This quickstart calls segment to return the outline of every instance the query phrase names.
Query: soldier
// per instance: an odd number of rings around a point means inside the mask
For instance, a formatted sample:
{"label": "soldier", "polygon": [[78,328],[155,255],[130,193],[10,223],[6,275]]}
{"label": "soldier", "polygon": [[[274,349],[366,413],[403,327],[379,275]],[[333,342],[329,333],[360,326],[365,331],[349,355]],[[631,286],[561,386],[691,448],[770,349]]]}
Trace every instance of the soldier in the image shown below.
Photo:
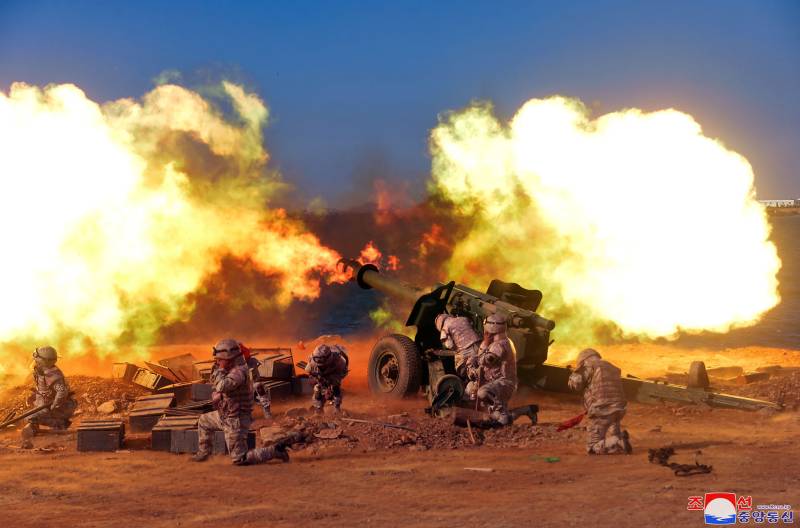
{"label": "soldier", "polygon": [[473,328],[469,318],[460,316],[454,316],[444,313],[437,316],[435,320],[435,325],[440,334],[440,339],[445,349],[455,351],[455,365],[457,374],[463,379],[467,379],[467,364],[471,361],[477,358],[478,350],[481,339],[477,333]]}
{"label": "soldier", "polygon": [[309,360],[305,370],[316,381],[313,394],[313,405],[317,413],[322,413],[325,401],[332,400],[336,412],[340,412],[342,400],[341,384],[348,372],[349,359],[344,348],[338,345],[331,345],[321,344],[315,348]]}
{"label": "soldier", "polygon": [[627,431],[621,429],[620,423],[626,411],[626,400],[622,386],[620,369],[602,358],[595,349],[585,349],[578,355],[576,369],[570,376],[568,382],[569,388],[575,391],[583,391],[584,406],[588,422],[587,429],[588,435],[587,454],[631,454],[632,448]]}
{"label": "soldier", "polygon": [[239,345],[246,363],[253,377],[253,383],[256,400],[262,408],[265,419],[272,419],[271,408],[271,391],[267,386],[267,382],[258,378],[258,368],[261,364],[259,360],[251,356],[251,350],[242,343],[239,343]]}
{"label": "soldier", "polygon": [[47,404],[49,407],[27,418],[27,423],[21,432],[23,448],[29,449],[33,447],[32,438],[38,433],[40,424],[54,429],[61,430],[67,429],[71,423],[70,419],[77,406],[62,371],[55,365],[58,358],[56,350],[51,345],[34,349],[33,357],[35,364],[33,371],[34,390],[28,402],[36,408]]}
{"label": "soldier", "polygon": [[468,373],[471,381],[467,386],[466,391],[471,399],[475,399],[485,407],[495,421],[501,425],[506,425],[513,421],[507,405],[517,386],[516,363],[512,346],[506,334],[507,325],[505,316],[499,314],[491,314],[484,324],[484,338],[480,345],[477,358],[472,360],[469,366]]}
{"label": "soldier", "polygon": [[213,387],[212,397],[216,410],[202,415],[198,422],[198,452],[190,459],[198,462],[205,461],[211,453],[213,431],[224,430],[225,440],[229,453],[235,465],[245,465],[261,463],[277,457],[288,463],[289,457],[284,443],[277,443],[273,446],[248,450],[247,438],[252,418],[253,396],[253,382],[239,342],[232,339],[224,339],[212,348],[215,361],[210,380]]}

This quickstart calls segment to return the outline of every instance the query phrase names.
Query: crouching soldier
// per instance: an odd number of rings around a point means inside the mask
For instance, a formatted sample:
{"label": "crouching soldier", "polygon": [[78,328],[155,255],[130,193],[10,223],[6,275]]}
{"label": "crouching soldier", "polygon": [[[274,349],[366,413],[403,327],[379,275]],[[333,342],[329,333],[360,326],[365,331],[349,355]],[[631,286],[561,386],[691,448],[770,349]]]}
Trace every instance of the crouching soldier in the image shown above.
{"label": "crouching soldier", "polygon": [[215,362],[210,379],[213,388],[212,399],[216,410],[202,415],[198,422],[198,452],[192,457],[193,461],[205,461],[211,453],[214,432],[221,429],[224,433],[225,441],[230,457],[235,465],[245,465],[262,463],[277,457],[287,463],[289,459],[285,444],[281,443],[268,447],[248,450],[247,439],[252,418],[253,398],[254,389],[250,372],[238,341],[231,339],[225,339],[213,346],[213,355]]}
{"label": "crouching soldier", "polygon": [[33,447],[32,439],[38,432],[41,425],[58,430],[63,430],[69,427],[71,418],[77,406],[63,373],[56,365],[57,359],[57,351],[52,347],[47,346],[34,349],[33,357],[35,364],[33,371],[34,388],[28,403],[36,407],[46,406],[48,407],[27,418],[27,423],[21,432],[23,448],[29,449]]}
{"label": "crouching soldier", "polygon": [[435,325],[440,334],[440,339],[444,348],[455,352],[455,364],[456,372],[463,380],[467,379],[467,366],[470,362],[474,362],[477,357],[479,345],[481,339],[473,328],[470,320],[465,317],[448,315],[443,313],[437,316],[435,320]]}
{"label": "crouching soldier", "polygon": [[313,405],[316,412],[321,414],[326,401],[332,400],[336,413],[341,410],[342,397],[341,384],[348,372],[349,359],[344,348],[338,345],[331,345],[321,344],[315,348],[305,368],[306,373],[316,381],[313,392]]}
{"label": "crouching soldier", "polygon": [[517,388],[516,364],[513,349],[506,333],[507,328],[506,319],[502,314],[491,314],[484,323],[484,338],[480,345],[477,358],[472,361],[468,372],[470,380],[465,390],[471,399],[477,399],[480,404],[484,406],[494,420],[501,425],[508,425],[513,419],[508,410],[508,403]]}
{"label": "crouching soldier", "polygon": [[607,361],[603,360],[598,352],[593,349],[585,349],[578,355],[576,369],[570,376],[568,382],[569,388],[575,391],[583,391],[584,406],[588,422],[587,429],[588,435],[587,450],[588,454],[630,454],[632,449],[627,431],[621,429],[621,421],[626,411],[626,400],[622,385],[620,369]]}

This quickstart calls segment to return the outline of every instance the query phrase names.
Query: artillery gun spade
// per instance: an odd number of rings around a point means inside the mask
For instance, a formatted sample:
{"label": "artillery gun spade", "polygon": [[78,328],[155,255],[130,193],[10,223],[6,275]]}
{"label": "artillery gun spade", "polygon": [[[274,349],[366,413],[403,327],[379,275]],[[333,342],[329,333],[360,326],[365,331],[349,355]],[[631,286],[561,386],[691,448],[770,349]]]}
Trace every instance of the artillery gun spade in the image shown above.
{"label": "artillery gun spade", "polygon": [[[377,395],[393,398],[403,398],[424,391],[434,410],[457,403],[465,392],[461,379],[456,375],[454,352],[443,349],[435,323],[436,316],[443,313],[468,317],[480,336],[485,318],[494,313],[504,314],[508,323],[508,336],[514,349],[519,384],[550,391],[568,392],[567,381],[571,371],[569,367],[546,364],[550,343],[550,333],[555,327],[555,323],[535,313],[542,300],[542,291],[526,289],[515,283],[492,280],[486,293],[452,282],[437,285],[432,289],[424,289],[380,273],[376,266],[343,259],[339,263],[352,271],[355,282],[363,289],[375,289],[413,306],[406,321],[406,327],[417,327],[414,339],[402,334],[392,334],[381,337],[372,348],[367,373],[370,390]],[[666,400],[756,411],[762,408],[780,409],[779,404],[712,392],[706,387],[693,388],[644,380],[629,376],[622,381],[628,399],[648,403],[658,403]]]}

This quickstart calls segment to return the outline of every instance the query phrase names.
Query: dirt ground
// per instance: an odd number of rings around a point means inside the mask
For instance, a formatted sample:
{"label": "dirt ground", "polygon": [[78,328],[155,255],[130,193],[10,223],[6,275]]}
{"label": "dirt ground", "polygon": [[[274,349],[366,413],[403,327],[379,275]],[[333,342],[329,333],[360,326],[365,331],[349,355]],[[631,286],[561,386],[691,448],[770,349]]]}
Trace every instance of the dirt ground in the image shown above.
{"label": "dirt ground", "polygon": [[[583,450],[583,431],[581,427],[559,434],[548,423],[564,420],[581,411],[576,397],[524,392],[516,399],[540,403],[542,425],[518,437],[527,439],[520,446],[441,448],[428,449],[416,444],[381,448],[321,440],[293,453],[291,462],[247,467],[233,467],[227,458],[217,457],[203,464],[188,463],[188,456],[146,450],[142,441],[116,453],[78,453],[75,448],[75,433],[41,436],[36,438],[37,451],[17,450],[17,432],[0,433],[0,518],[3,526],[274,526],[430,526],[702,526],[702,512],[687,510],[687,497],[713,491],[728,491],[752,496],[755,503],[800,505],[800,463],[795,442],[800,435],[800,414],[794,411],[771,415],[704,408],[631,404],[625,421],[636,450],[631,456],[587,456]],[[425,400],[411,400],[384,407],[361,395],[349,395],[344,404],[354,416],[386,420],[388,416],[406,411],[411,424],[427,419],[420,410]],[[668,445],[676,447],[675,461],[691,463],[695,460],[714,466],[711,474],[676,478],[668,468],[649,463],[646,450]],[[278,413],[308,402],[294,401],[276,405]],[[528,428],[521,419],[514,425],[519,432]],[[353,426],[342,424],[345,436]],[[491,471],[475,471],[464,468],[483,468]],[[408,433],[391,431],[399,438]]]}

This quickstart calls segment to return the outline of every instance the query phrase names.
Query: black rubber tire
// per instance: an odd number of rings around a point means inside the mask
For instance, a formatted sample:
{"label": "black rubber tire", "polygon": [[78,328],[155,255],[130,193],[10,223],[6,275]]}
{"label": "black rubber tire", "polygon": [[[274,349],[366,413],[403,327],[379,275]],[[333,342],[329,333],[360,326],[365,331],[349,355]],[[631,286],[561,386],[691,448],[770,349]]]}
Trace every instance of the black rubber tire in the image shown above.
{"label": "black rubber tire", "polygon": [[[370,355],[367,374],[370,391],[377,396],[394,399],[399,399],[417,394],[420,388],[421,378],[421,361],[419,352],[414,341],[405,335],[397,334],[391,334],[383,337],[377,341],[372,350]],[[396,362],[396,375],[392,385],[382,381],[381,370],[386,361],[391,361],[393,358]]]}

